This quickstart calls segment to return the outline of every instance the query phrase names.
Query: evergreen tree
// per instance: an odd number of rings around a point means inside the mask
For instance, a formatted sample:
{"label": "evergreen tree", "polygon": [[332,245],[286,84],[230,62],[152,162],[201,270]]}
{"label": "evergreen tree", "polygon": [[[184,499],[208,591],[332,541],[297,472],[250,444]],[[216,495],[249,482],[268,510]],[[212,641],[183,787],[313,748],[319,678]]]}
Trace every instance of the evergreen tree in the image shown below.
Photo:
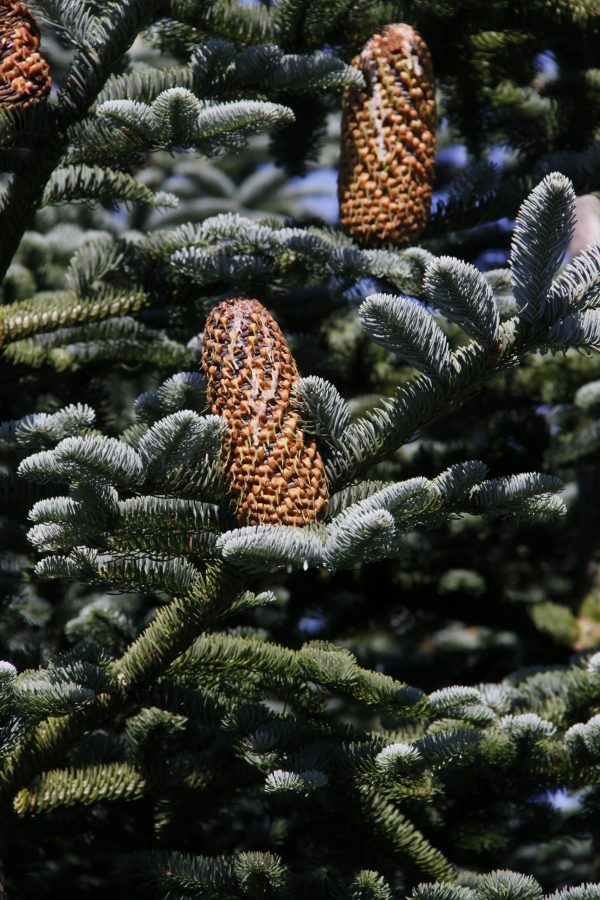
{"label": "evergreen tree", "polygon": [[[0,6],[0,244],[1,296],[0,645],[0,896],[20,898],[70,896],[410,898],[417,900],[597,900],[600,809],[600,597],[597,567],[597,475],[600,324],[600,250],[574,247],[573,233],[583,196],[600,189],[599,11],[595,0],[473,2],[337,0],[109,0],[5,0]],[[342,128],[342,228],[316,216],[310,171],[336,166]],[[438,157],[433,181],[432,103],[436,100]],[[369,132],[387,101],[405,130],[393,117]],[[379,186],[386,151],[388,189]]]}

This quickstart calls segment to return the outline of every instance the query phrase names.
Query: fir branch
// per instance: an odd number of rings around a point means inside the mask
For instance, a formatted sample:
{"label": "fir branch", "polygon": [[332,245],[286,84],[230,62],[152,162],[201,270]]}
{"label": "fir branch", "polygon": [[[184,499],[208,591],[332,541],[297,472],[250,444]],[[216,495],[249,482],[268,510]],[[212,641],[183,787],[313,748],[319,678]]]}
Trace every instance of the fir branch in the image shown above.
{"label": "fir branch", "polygon": [[419,874],[435,878],[442,881],[454,879],[454,868],[446,857],[436,848],[432,846],[410,820],[382,798],[366,788],[362,793],[363,810],[372,822],[381,840],[393,847],[393,852],[407,858]]}
{"label": "fir branch", "polygon": [[485,510],[485,515],[512,514],[522,518],[534,520],[539,517],[565,514],[564,505],[560,499],[551,495],[561,490],[563,485],[561,480],[551,476],[534,473],[525,473],[517,475],[485,481],[475,486],[471,492],[472,509],[476,511]]}
{"label": "fir branch", "polygon": [[71,165],[57,168],[48,181],[42,199],[42,206],[47,205],[81,201],[142,203],[153,206],[172,208],[177,206],[178,200],[174,195],[166,192],[155,193],[131,176],[125,173],[104,169],[99,166],[92,167],[84,165]]}
{"label": "fir branch", "polygon": [[331,518],[335,517],[346,508],[363,500],[387,487],[391,486],[392,482],[366,480],[348,486],[331,496],[327,508],[327,515]]}
{"label": "fir branch", "polygon": [[31,414],[20,419],[6,422],[0,424],[0,448],[17,447],[27,450],[35,450],[47,447],[67,437],[78,436],[91,428],[95,420],[95,412],[89,406],[82,404],[72,404],[52,414],[44,413]]}
{"label": "fir branch", "polygon": [[221,615],[223,611],[240,591],[238,579],[227,569],[217,563],[206,569],[205,576],[198,575],[191,588],[183,597],[176,598],[160,610],[145,631],[135,640],[122,657],[113,664],[113,670],[119,683],[129,689],[148,682],[167,667],[217,615]]}
{"label": "fir branch", "polygon": [[350,652],[334,645],[312,642],[296,651],[257,639],[226,635],[210,634],[200,638],[170,666],[170,673],[177,676],[194,675],[210,671],[228,673],[234,676],[237,669],[269,676],[283,676],[296,682],[310,681],[331,692],[345,696],[366,707],[393,715],[421,716],[427,708],[420,692],[387,676],[360,667]]}
{"label": "fir branch", "polygon": [[[94,42],[87,45],[85,51],[78,50],[72,64],[69,78],[60,94],[56,117],[32,153],[26,171],[13,175],[5,196],[0,218],[0,281],[4,277],[24,232],[31,223],[36,210],[41,202],[44,191],[67,146],[66,129],[85,116],[115,63],[126,51],[143,25],[154,11],[154,3],[149,4],[144,0],[131,0],[133,2],[113,4],[107,16],[96,20]],[[76,31],[80,28],[88,29],[89,19],[71,19]],[[60,3],[53,8],[64,21],[69,4]]]}
{"label": "fir branch", "polygon": [[585,311],[598,308],[600,304],[600,245],[594,243],[581,252],[572,262],[561,271],[552,284],[549,295],[549,303],[562,314]]}
{"label": "fir branch", "polygon": [[352,883],[350,889],[355,897],[367,896],[372,900],[393,900],[393,893],[387,881],[378,872],[371,870],[361,870],[354,878]]}
{"label": "fir branch", "polygon": [[436,494],[435,483],[420,478],[385,486],[376,492],[367,491],[365,499],[346,507],[330,521],[328,528],[329,535],[323,553],[324,564],[333,570],[351,566],[360,561],[364,562],[384,558],[393,558],[403,553],[404,547],[403,534],[417,526],[425,524],[432,526],[446,519],[453,510],[452,503],[445,505],[445,498]]}
{"label": "fir branch", "polygon": [[[424,297],[423,279],[426,265],[433,257],[417,247],[402,251],[361,250],[342,234],[318,228],[289,228],[262,223],[234,214],[222,214],[206,219],[200,226],[184,226],[164,236],[170,250],[173,270],[202,285],[222,279],[235,285],[238,290],[246,278],[258,279],[265,275],[271,280],[276,277],[286,283],[292,278],[296,279],[304,273],[313,278],[324,280],[336,275],[354,281],[364,277],[382,278],[398,290]],[[157,234],[152,240],[157,242],[162,238]]]}
{"label": "fir branch", "polygon": [[434,882],[432,883],[421,883],[414,888],[409,896],[410,900],[477,900],[477,895],[474,889],[466,886],[443,882],[442,883]]}
{"label": "fir branch", "polygon": [[511,265],[514,296],[523,321],[530,323],[551,323],[562,310],[551,303],[555,296],[548,293],[574,229],[574,209],[575,195],[571,184],[566,177],[558,173],[551,173],[535,188],[521,207],[516,223],[511,246]]}
{"label": "fir branch", "polygon": [[252,571],[269,571],[286,566],[302,568],[317,567],[322,563],[323,542],[317,532],[308,527],[286,527],[266,525],[262,526],[249,526],[222,533],[218,540],[217,546],[225,561]]}
{"label": "fir branch", "polygon": [[196,131],[199,142],[214,141],[227,135],[233,131],[243,135],[250,134],[255,130],[273,125],[279,125],[295,121],[293,114],[287,107],[278,104],[253,101],[242,101],[206,108],[199,113],[196,124]]}
{"label": "fir branch", "polygon": [[218,462],[225,429],[224,419],[217,416],[207,416],[201,417],[188,409],[160,419],[147,431],[137,446],[146,474],[146,478],[162,480],[168,470],[186,467],[192,469]]}
{"label": "fir branch", "polygon": [[238,896],[255,896],[259,894],[270,896],[283,896],[287,891],[287,869],[278,854],[259,852],[240,852],[231,857],[219,856],[197,856],[170,851],[156,851],[126,855],[121,861],[122,871],[127,875],[127,880],[146,891],[154,893],[157,889],[170,895],[193,892],[197,896],[229,897]]}
{"label": "fir branch", "polygon": [[436,477],[433,481],[434,489],[438,490],[445,504],[452,507],[465,501],[477,484],[483,480],[487,474],[488,468],[483,462],[472,460],[462,463],[455,464]]}
{"label": "fir branch", "polygon": [[351,506],[343,527],[338,527],[329,537],[323,552],[323,563],[332,570],[351,567],[359,561],[369,561],[393,557],[398,552],[397,531],[393,517],[386,509],[376,509],[369,511],[353,511]]}
{"label": "fir branch", "polygon": [[497,900],[498,896],[509,897],[513,900],[542,900],[542,887],[532,877],[509,871],[498,870],[482,876],[477,885],[477,893],[481,900]]}
{"label": "fir branch", "polygon": [[[350,425],[344,444],[332,451],[326,466],[327,475],[334,485],[342,487],[410,438],[427,423],[464,401],[478,385],[490,375],[489,356],[477,345],[465,347],[460,357],[460,368],[448,383],[422,375],[418,376],[401,388],[381,406],[371,411]],[[508,339],[503,345],[508,355]]]}
{"label": "fir branch", "polygon": [[119,502],[120,520],[124,531],[128,536],[135,535],[138,528],[151,532],[156,529],[170,530],[181,530],[187,533],[209,530],[219,530],[222,514],[219,506],[190,499],[144,496],[127,499]]}
{"label": "fir branch", "polygon": [[160,418],[185,410],[201,413],[206,409],[205,390],[205,383],[203,375],[198,372],[180,372],[170,377],[160,385],[156,391],[148,392],[141,395],[134,401],[134,410],[137,421],[151,426]]}
{"label": "fir branch", "polygon": [[239,42],[253,44],[275,35],[272,14],[263,6],[241,6],[234,0],[210,0],[209,4],[197,0],[170,0],[170,16],[194,28],[198,28],[224,38],[232,38]]}
{"label": "fir branch", "polygon": [[65,326],[104,319],[138,311],[149,302],[148,296],[138,292],[120,295],[108,292],[92,301],[87,301],[71,292],[50,292],[26,301],[18,301],[0,308],[0,344],[21,340],[27,336],[57,329]]}
{"label": "fir branch", "polygon": [[362,75],[356,67],[346,65],[330,51],[318,50],[311,54],[283,54],[276,45],[261,45],[247,49],[238,55],[235,66],[235,80],[245,88],[250,85],[264,83],[266,87],[279,91],[294,92],[307,92],[326,91],[345,88],[354,89],[360,88],[365,84]]}
{"label": "fir branch", "polygon": [[175,87],[162,91],[150,105],[132,100],[114,100],[105,102],[97,108],[97,115],[133,136],[138,151],[163,148],[195,147],[205,154],[217,152],[230,145],[239,147],[246,137],[257,131],[287,122],[293,121],[293,113],[287,107],[274,103],[248,100],[217,103],[199,100],[191,91],[181,87]]}
{"label": "fir branch", "polygon": [[9,792],[29,782],[31,778],[54,761],[58,762],[62,753],[94,723],[94,727],[106,716],[115,711],[130,692],[150,683],[161,673],[183,652],[202,630],[211,624],[239,594],[240,588],[236,578],[217,564],[206,569],[206,574],[197,578],[190,592],[181,598],[176,598],[160,610],[147,628],[110,667],[110,673],[120,687],[121,693],[110,696],[99,696],[83,710],[40,723],[29,739],[22,744],[0,773],[0,784]]}
{"label": "fir branch", "polygon": [[566,346],[594,350],[600,349],[600,309],[589,309],[579,314],[575,313],[567,315],[553,324],[548,333],[548,337],[544,344],[552,348],[561,348]]}
{"label": "fir branch", "polygon": [[80,804],[89,805],[103,801],[126,800],[140,799],[144,794],[145,786],[144,779],[136,769],[125,763],[113,763],[105,765],[99,765],[81,769],[52,770],[41,774],[29,787],[18,792],[14,799],[13,806],[18,816],[22,817],[43,814],[58,808],[76,806]]}
{"label": "fir branch", "polygon": [[275,770],[266,778],[264,789],[266,794],[299,795],[305,797],[325,786],[328,780],[326,775],[318,770],[309,770],[302,772],[288,772],[281,770]]}
{"label": "fir branch", "polygon": [[126,253],[121,243],[115,241],[111,234],[101,233],[77,249],[70,259],[66,274],[66,283],[68,288],[80,297],[90,299],[107,291],[106,280],[120,272],[126,261]]}
{"label": "fir branch", "polygon": [[[57,578],[66,577],[103,585],[113,590],[164,591],[168,593],[184,593],[192,588],[199,573],[192,563],[185,558],[175,556],[162,550],[151,554],[138,549],[128,552],[121,551],[101,553],[92,548],[79,544],[67,557],[53,556],[42,559],[36,566],[36,575],[41,578]],[[51,546],[62,541],[67,542],[72,532],[69,528],[62,528],[57,537],[56,526],[36,526],[32,537],[42,545],[46,542]],[[46,529],[40,534],[36,534],[37,529]]]}
{"label": "fir branch", "polygon": [[127,486],[133,486],[141,480],[143,473],[143,464],[141,459],[133,449],[116,439],[103,436],[66,437],[52,451],[42,451],[27,458],[21,463],[20,472],[22,476],[43,482],[50,479],[72,482],[92,480]]}
{"label": "fir branch", "polygon": [[431,303],[464,329],[467,334],[484,344],[493,343],[498,340],[500,321],[491,288],[483,276],[472,266],[447,257],[441,257],[429,265],[426,272],[425,284]]}
{"label": "fir branch", "polygon": [[129,317],[111,318],[81,326],[62,328],[49,332],[36,334],[33,338],[13,341],[4,348],[4,355],[7,360],[36,367],[48,364],[57,370],[74,369],[91,362],[107,359],[113,363],[118,358],[119,364],[138,367],[145,362],[151,362],[154,366],[178,367],[190,364],[190,354],[186,347],[169,339],[162,333],[147,327]]}
{"label": "fir branch", "polygon": [[97,18],[82,4],[75,4],[66,0],[32,0],[32,5],[43,21],[50,23],[76,47],[87,42],[95,43],[97,39]]}
{"label": "fir branch", "polygon": [[268,92],[277,91],[294,92],[339,90],[348,87],[363,87],[363,78],[357,68],[345,64],[331,52],[319,50],[311,54],[286,54],[275,44],[259,44],[237,51],[234,44],[226,40],[213,39],[194,49],[189,65],[138,71],[111,77],[98,98],[98,103],[126,98],[149,103],[163,91],[176,85],[194,92],[198,97],[232,99],[240,97],[257,99]]}
{"label": "fir branch", "polygon": [[6,761],[0,772],[0,789],[8,795],[30,782],[31,779],[53,763],[59,764],[66,749],[78,740],[85,731],[92,727],[114,708],[115,696],[101,695],[94,702],[87,705],[84,709],[61,716],[43,720]]}
{"label": "fir branch", "polygon": [[[509,365],[526,352],[539,349],[565,349],[570,346],[594,349],[600,346],[598,335],[599,320],[596,309],[562,316],[557,304],[549,311],[553,276],[571,233],[573,213],[573,190],[567,179],[555,174],[544,179],[525,204],[513,243],[513,281],[522,279],[522,287],[514,287],[521,315],[500,325],[495,316],[493,328],[498,340],[485,347],[473,342],[451,353],[445,336],[425,309],[408,300],[378,295],[366,299],[358,313],[375,339],[399,353],[424,373],[411,381],[383,404],[351,424],[347,430],[343,446],[333,447],[325,469],[334,486],[344,486],[452,405],[459,403],[489,377],[496,367]],[[531,516],[560,510],[560,503],[540,501],[531,505]],[[446,259],[444,266],[458,281],[464,274],[464,264]],[[523,297],[535,286],[537,310],[534,316]],[[548,225],[539,239],[534,234],[540,215]],[[432,263],[430,289],[436,291],[436,263]],[[474,276],[482,296],[488,297],[487,288]]]}
{"label": "fir branch", "polygon": [[315,434],[328,445],[336,445],[342,440],[350,422],[350,414],[347,404],[332,384],[316,376],[310,376],[299,380],[294,389],[298,406],[305,419],[304,426],[304,431]]}
{"label": "fir branch", "polygon": [[429,313],[421,306],[409,300],[382,294],[373,294],[360,307],[359,314],[364,328],[377,343],[381,344],[433,379],[443,379],[448,377],[451,371],[452,363],[449,344],[444,334]]}
{"label": "fir branch", "polygon": [[110,101],[119,101],[125,99],[146,104],[151,103],[158,95],[174,86],[190,91],[194,90],[194,74],[192,68],[188,66],[170,66],[159,69],[149,68],[110,76],[96,100],[98,107]]}

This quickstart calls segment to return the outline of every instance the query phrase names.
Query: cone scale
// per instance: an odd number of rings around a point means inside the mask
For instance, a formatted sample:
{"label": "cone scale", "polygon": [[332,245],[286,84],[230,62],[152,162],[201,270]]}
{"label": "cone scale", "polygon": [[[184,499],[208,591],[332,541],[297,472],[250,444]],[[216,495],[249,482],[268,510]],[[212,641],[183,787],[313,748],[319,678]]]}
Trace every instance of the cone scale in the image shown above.
{"label": "cone scale", "polygon": [[328,504],[328,489],[323,462],[314,440],[302,432],[300,416],[291,403],[293,387],[300,377],[289,347],[278,325],[263,306],[256,300],[235,299],[222,302],[212,310],[206,322],[203,341],[203,368],[207,382],[207,396],[212,413],[226,418],[228,430],[222,450],[222,459],[239,523],[245,525],[282,525],[303,526],[315,521]]}
{"label": "cone scale", "polygon": [[38,25],[25,4],[14,0],[0,0],[0,109],[25,109],[45,98],[51,89],[51,78],[48,65],[39,52],[40,36]]}
{"label": "cone scale", "polygon": [[414,242],[425,228],[429,217],[434,169],[436,116],[431,56],[425,42],[411,26],[395,23],[372,37],[351,63],[363,73],[367,89],[360,91],[347,90],[343,99],[341,153],[339,183],[340,222],[345,231],[359,243],[366,246],[389,244],[401,247]]}

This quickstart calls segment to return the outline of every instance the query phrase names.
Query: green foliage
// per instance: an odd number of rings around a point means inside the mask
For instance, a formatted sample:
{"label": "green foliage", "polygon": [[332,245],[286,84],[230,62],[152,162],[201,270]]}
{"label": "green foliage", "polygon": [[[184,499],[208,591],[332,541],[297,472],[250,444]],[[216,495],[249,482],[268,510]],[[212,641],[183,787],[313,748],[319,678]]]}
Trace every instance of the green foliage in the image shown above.
{"label": "green foliage", "polygon": [[52,204],[79,201],[98,200],[146,203],[167,207],[176,205],[176,198],[164,193],[154,194],[126,173],[115,172],[97,167],[81,166],[65,166],[55,170],[44,191],[43,204]]}
{"label": "green foliage", "polygon": [[[0,895],[20,897],[88,896],[346,898],[350,900],[597,900],[600,623],[596,502],[600,368],[598,244],[574,255],[573,230],[585,194],[599,188],[598,15],[593,2],[494,3],[482,28],[479,4],[444,2],[168,0],[35,0],[55,89],[47,102],[1,116],[0,347],[5,422],[0,427],[0,753]],[[436,202],[420,247],[363,249],[316,215],[315,198],[333,199],[333,186],[284,174],[337,166],[340,93],[364,86],[350,60],[373,31],[394,20],[417,26],[433,52],[439,115]],[[200,365],[203,318],[217,302],[231,296],[257,296],[280,322],[303,374],[290,399],[323,456],[332,495],[320,521],[303,528],[238,525],[221,456],[226,424],[209,410]],[[481,250],[507,250],[507,264],[486,272]],[[466,165],[446,162],[458,141],[467,147]],[[501,165],[491,163],[497,144],[509,148]],[[510,244],[503,216],[517,217]]]}
{"label": "green foliage", "polygon": [[486,280],[474,267],[467,264],[459,265],[456,260],[442,257],[428,267],[426,275],[426,290],[434,306],[447,315],[470,336],[484,344],[492,343],[498,339],[500,327],[500,319],[491,286]]}
{"label": "green foliage", "polygon": [[144,783],[135,769],[126,765],[112,764],[114,765],[91,767],[79,770],[55,770],[45,773],[27,790],[23,790],[16,795],[14,805],[16,813],[20,816],[44,814],[59,807],[74,806],[78,804],[93,804],[101,801],[122,799],[131,800],[138,799],[143,795]]}

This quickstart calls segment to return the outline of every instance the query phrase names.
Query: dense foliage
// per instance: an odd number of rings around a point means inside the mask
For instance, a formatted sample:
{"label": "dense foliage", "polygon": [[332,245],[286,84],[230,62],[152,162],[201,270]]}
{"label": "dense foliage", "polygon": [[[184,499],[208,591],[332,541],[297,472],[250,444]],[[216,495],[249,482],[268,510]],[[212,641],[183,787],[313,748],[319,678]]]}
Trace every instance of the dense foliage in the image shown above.
{"label": "dense foliage", "polygon": [[[42,56],[53,77],[53,94],[0,105],[0,362],[3,424],[0,433],[0,897],[300,897],[438,900],[598,900],[600,894],[600,595],[599,550],[600,252],[596,191],[600,189],[600,14],[595,0],[473,2],[338,0],[38,0],[27,5],[40,22]],[[202,331],[211,308],[231,297],[258,298],[282,327],[301,374],[288,402],[323,459],[330,497],[324,515],[309,525],[244,524],[235,519],[223,456],[226,421],[209,410],[202,365]],[[417,247],[361,246],[336,225],[334,186],[342,93],[364,90],[363,74],[350,62],[366,39],[392,21],[417,27],[433,55],[439,130],[433,208]]]}

